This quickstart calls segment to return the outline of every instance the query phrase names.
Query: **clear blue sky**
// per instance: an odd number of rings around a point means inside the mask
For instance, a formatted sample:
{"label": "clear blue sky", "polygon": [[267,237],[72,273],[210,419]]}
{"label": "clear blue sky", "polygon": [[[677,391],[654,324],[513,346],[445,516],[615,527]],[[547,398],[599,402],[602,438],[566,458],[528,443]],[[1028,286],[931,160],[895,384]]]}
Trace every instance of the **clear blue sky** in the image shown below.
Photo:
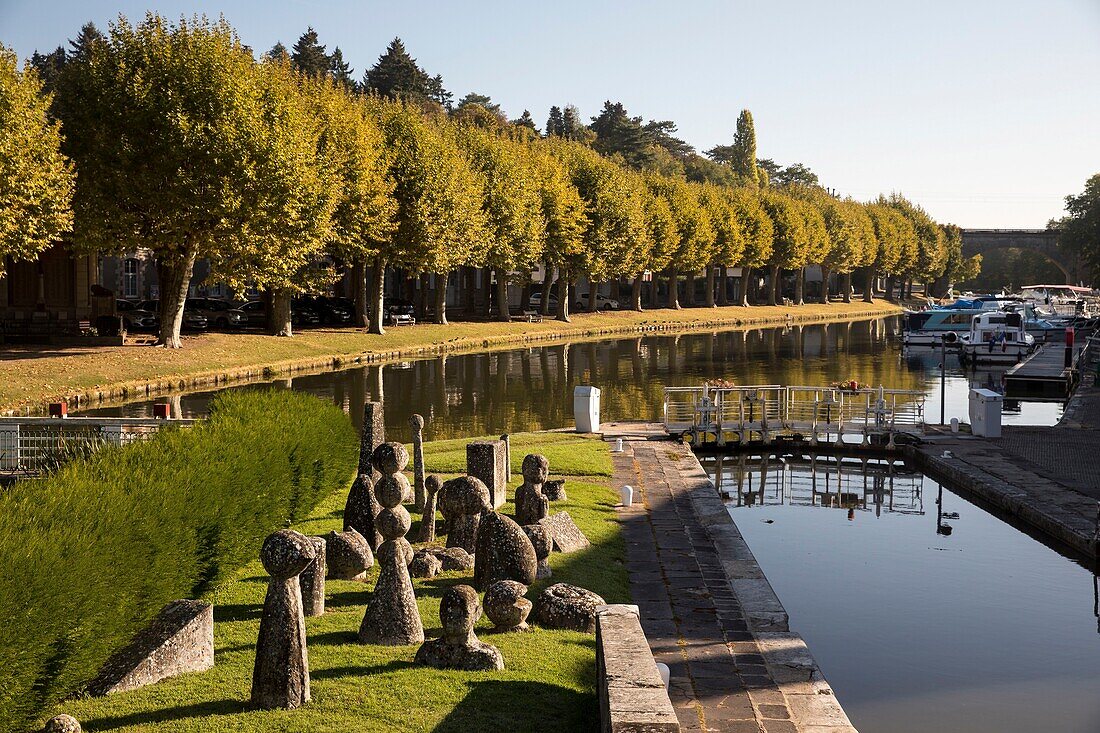
{"label": "clear blue sky", "polygon": [[280,40],[289,47],[309,24],[330,48],[339,45],[359,77],[395,35],[458,98],[470,90],[488,94],[513,117],[528,108],[542,127],[551,104],[574,103],[588,119],[606,99],[621,100],[632,114],[676,121],[683,137],[701,150],[730,141],[739,109],[751,108],[756,122],[759,155],[784,163],[802,161],[819,174],[824,184],[862,199],[897,189],[926,207],[937,219],[971,227],[1039,227],[1061,212],[1063,196],[1082,190],[1086,177],[1100,170],[1100,0],[839,0],[744,0],[720,2],[554,2],[290,1],[163,2],[122,0],[0,0],[0,40],[24,58],[75,36],[82,23],[90,19],[102,28],[120,12],[135,19],[151,8],[171,17],[184,13],[224,14],[251,47],[264,51]]}

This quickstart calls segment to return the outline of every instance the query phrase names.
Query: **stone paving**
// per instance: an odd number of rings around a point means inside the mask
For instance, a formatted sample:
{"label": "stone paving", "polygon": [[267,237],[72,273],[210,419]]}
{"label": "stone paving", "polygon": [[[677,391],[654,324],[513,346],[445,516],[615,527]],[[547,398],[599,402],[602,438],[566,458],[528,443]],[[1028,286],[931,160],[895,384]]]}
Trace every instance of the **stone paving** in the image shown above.
{"label": "stone paving", "polygon": [[787,616],[698,461],[687,447],[673,442],[650,439],[664,433],[653,426],[611,425],[604,428],[605,439],[628,436],[622,453],[613,453],[615,484],[630,484],[635,490],[633,507],[620,509],[627,550],[627,563],[633,600],[639,607],[643,627],[656,660],[670,666],[670,697],[683,730],[780,733],[835,733],[854,731],[801,638],[787,628]]}

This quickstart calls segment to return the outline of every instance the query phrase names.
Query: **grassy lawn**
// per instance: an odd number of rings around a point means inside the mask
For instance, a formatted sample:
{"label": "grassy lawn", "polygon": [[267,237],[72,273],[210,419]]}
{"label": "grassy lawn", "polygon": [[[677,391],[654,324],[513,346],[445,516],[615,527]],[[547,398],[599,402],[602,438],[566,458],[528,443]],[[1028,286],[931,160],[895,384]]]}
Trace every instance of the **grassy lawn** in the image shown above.
{"label": "grassy lawn", "polygon": [[290,339],[254,334],[207,334],[184,337],[184,349],[168,350],[145,346],[99,347],[0,346],[0,410],[42,409],[48,400],[97,397],[118,398],[145,393],[148,384],[154,392],[166,392],[199,381],[252,379],[300,369],[330,368],[336,361],[406,357],[443,351],[487,350],[531,341],[558,338],[583,339],[641,330],[750,325],[817,320],[842,320],[860,316],[896,313],[899,307],[885,302],[867,303],[855,302],[782,307],[660,309],[639,313],[628,311],[575,315],[570,325],[550,320],[539,323],[459,322],[442,326],[429,324],[389,329],[383,337],[352,329],[316,329],[300,332]]}
{"label": "grassy lawn", "polygon": [[[143,689],[102,698],[70,700],[57,709],[76,716],[87,731],[421,731],[573,731],[598,729],[598,711],[594,688],[594,637],[586,634],[538,629],[526,634],[493,634],[485,617],[476,629],[481,639],[499,647],[505,659],[506,671],[495,673],[450,672],[414,666],[415,647],[363,646],[355,638],[378,570],[374,569],[367,583],[328,581],[325,616],[306,619],[311,679],[312,703],[296,711],[256,711],[248,707],[254,651],[267,579],[258,560],[207,596],[215,605],[215,667],[207,672],[184,675]],[[629,601],[622,540],[612,507],[618,500],[610,485],[611,464],[606,444],[597,439],[563,433],[512,435],[512,462],[517,484],[520,463],[527,452],[542,452],[549,457],[552,477],[567,477],[568,501],[554,503],[550,511],[568,510],[593,544],[587,551],[550,557],[555,576],[532,585],[528,596],[533,599],[541,588],[553,582],[570,582],[597,591],[609,602]],[[438,603],[447,586],[470,582],[469,574],[453,572],[414,582],[427,638],[439,637]],[[310,535],[340,529],[345,492],[339,490],[293,528]],[[428,471],[449,475],[464,470],[464,440],[425,444]],[[415,514],[410,537],[419,532]],[[511,501],[502,511],[513,513]]]}

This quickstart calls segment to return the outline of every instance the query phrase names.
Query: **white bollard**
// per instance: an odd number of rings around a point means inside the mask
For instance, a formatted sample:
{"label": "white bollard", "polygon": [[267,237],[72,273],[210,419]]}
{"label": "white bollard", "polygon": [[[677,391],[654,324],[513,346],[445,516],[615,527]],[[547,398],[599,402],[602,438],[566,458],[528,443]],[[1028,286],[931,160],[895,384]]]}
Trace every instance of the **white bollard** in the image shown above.
{"label": "white bollard", "polygon": [[959,420],[956,416],[950,420],[951,428],[951,433],[958,433],[960,424]]}
{"label": "white bollard", "polygon": [[628,485],[624,485],[620,490],[621,502],[623,507],[631,507],[633,498],[633,488]]}
{"label": "white bollard", "polygon": [[670,681],[670,669],[667,664],[657,662],[656,665],[666,688],[666,691],[669,687]]}
{"label": "white bollard", "polygon": [[618,438],[614,447],[611,452],[620,453],[624,452],[624,442],[623,438]]}

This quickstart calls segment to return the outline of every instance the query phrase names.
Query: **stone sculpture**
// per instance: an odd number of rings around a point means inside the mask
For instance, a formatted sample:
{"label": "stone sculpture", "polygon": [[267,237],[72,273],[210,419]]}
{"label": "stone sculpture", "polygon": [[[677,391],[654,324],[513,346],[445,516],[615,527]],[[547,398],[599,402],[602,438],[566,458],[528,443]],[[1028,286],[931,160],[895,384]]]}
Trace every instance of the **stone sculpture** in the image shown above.
{"label": "stone sculpture", "polygon": [[443,571],[453,571],[468,572],[474,570],[474,557],[460,547],[450,547],[446,548],[430,547],[422,551],[435,557],[441,561]]}
{"label": "stone sculpture", "polygon": [[366,570],[374,565],[374,556],[366,539],[353,528],[342,532],[331,531],[326,537],[326,560],[327,578],[334,579],[363,581],[366,577]]}
{"label": "stone sculpture", "polygon": [[489,492],[484,483],[473,476],[463,476],[444,482],[439,493],[439,504],[441,512],[449,519],[450,528],[447,537],[447,547],[460,547],[470,554],[475,554],[479,523],[482,513],[492,511]]}
{"label": "stone sculpture", "polygon": [[323,616],[325,607],[325,588],[327,543],[323,537],[310,536],[306,538],[314,545],[315,555],[313,560],[299,576],[299,583],[302,600],[303,612],[305,616],[310,617]]}
{"label": "stone sculpture", "polygon": [[423,512],[426,500],[425,472],[423,446],[422,441],[423,437],[424,419],[420,414],[413,414],[409,420],[412,431],[414,486],[413,504],[417,512]]}
{"label": "stone sculpture", "polygon": [[515,499],[515,511],[517,523],[521,525],[529,525],[537,523],[548,515],[549,501],[542,493],[542,488],[548,476],[549,463],[545,456],[537,454],[527,454],[522,463],[523,484],[516,490]]}
{"label": "stone sculpture", "polygon": [[563,501],[567,500],[567,495],[565,489],[565,479],[557,479],[553,480],[548,480],[543,484],[542,491],[549,501]]}
{"label": "stone sculpture", "polygon": [[589,547],[590,542],[572,519],[568,512],[561,511],[538,522],[550,530],[554,543],[554,548],[563,553],[568,553]]}
{"label": "stone sculpture", "polygon": [[435,542],[435,519],[437,504],[437,496],[441,487],[441,479],[433,474],[425,478],[425,499],[422,510],[418,541],[422,543]]}
{"label": "stone sculpture", "polygon": [[367,473],[361,472],[354,481],[345,505],[344,514],[344,530],[353,529],[366,539],[372,551],[376,551],[381,541],[381,537],[376,527],[376,518],[381,509],[374,492],[374,482]]}
{"label": "stone sculpture", "polygon": [[407,451],[401,443],[389,442],[378,446],[372,458],[373,464],[382,474],[376,485],[376,496],[383,508],[376,518],[376,524],[383,538],[377,553],[380,569],[379,577],[359,630],[359,642],[389,645],[403,645],[423,642],[424,635],[408,566],[413,556],[412,547],[405,537],[411,525],[410,514],[400,503],[408,490],[408,481],[401,472],[407,466],[409,458]]}
{"label": "stone sculpture", "polygon": [[364,406],[358,473],[371,475],[372,480],[377,481],[379,475],[375,473],[371,461],[374,452],[378,446],[385,442],[385,433],[384,412],[382,403],[367,401]]}
{"label": "stone sculpture", "polygon": [[484,596],[484,609],[486,614],[494,624],[494,630],[499,632],[522,631],[530,630],[526,620],[533,606],[530,600],[526,599],[527,586],[516,581],[502,580],[490,585]]}
{"label": "stone sculpture", "polygon": [[60,714],[47,721],[43,729],[43,733],[81,733],[82,729],[80,724],[76,719],[69,715],[65,714]]}
{"label": "stone sculpture", "polygon": [[506,446],[502,440],[484,440],[467,443],[467,475],[481,480],[486,486],[489,492],[492,510],[502,506],[506,500],[507,488]]}
{"label": "stone sculpture", "polygon": [[422,550],[415,553],[409,565],[409,571],[412,577],[417,578],[431,578],[442,571],[442,561],[432,553]]}
{"label": "stone sculpture", "polygon": [[536,579],[542,579],[552,577],[552,572],[548,560],[553,548],[553,538],[549,529],[544,524],[536,524],[532,525],[526,525],[522,527],[532,544],[537,560]]}
{"label": "stone sculpture", "polygon": [[506,482],[510,482],[512,475],[511,463],[510,440],[509,434],[505,433],[500,436],[500,440],[504,443],[505,449],[505,476]]}
{"label": "stone sculpture", "polygon": [[316,547],[303,534],[284,528],[269,535],[262,547],[260,554],[263,565],[271,577],[265,599],[259,630],[251,694],[251,702],[261,709],[294,708],[310,701],[310,687],[304,616],[302,610],[298,576],[315,558]]}
{"label": "stone sculpture", "polygon": [[453,669],[467,671],[491,671],[504,669],[504,660],[499,650],[495,647],[480,641],[473,632],[474,626],[482,614],[481,605],[476,591],[468,585],[459,585],[448,589],[441,600],[440,617],[443,629],[442,638],[424,643],[418,650],[415,657],[416,663],[441,669]]}
{"label": "stone sculpture", "polygon": [[474,571],[473,585],[480,590],[499,580],[514,580],[527,585],[535,581],[537,571],[537,557],[531,541],[521,527],[508,517],[495,512],[489,512],[482,516],[478,530]]}
{"label": "stone sculpture", "polygon": [[104,695],[136,689],[182,673],[206,670],[214,666],[213,605],[199,600],[176,600],[165,605],[148,625],[134,636],[129,643],[111,655],[87,687],[88,693],[94,696]]}
{"label": "stone sculpture", "polygon": [[589,633],[595,633],[596,608],[606,603],[599,595],[585,589],[564,583],[559,583],[545,588],[536,599],[532,618],[538,625],[551,629],[566,629]]}

